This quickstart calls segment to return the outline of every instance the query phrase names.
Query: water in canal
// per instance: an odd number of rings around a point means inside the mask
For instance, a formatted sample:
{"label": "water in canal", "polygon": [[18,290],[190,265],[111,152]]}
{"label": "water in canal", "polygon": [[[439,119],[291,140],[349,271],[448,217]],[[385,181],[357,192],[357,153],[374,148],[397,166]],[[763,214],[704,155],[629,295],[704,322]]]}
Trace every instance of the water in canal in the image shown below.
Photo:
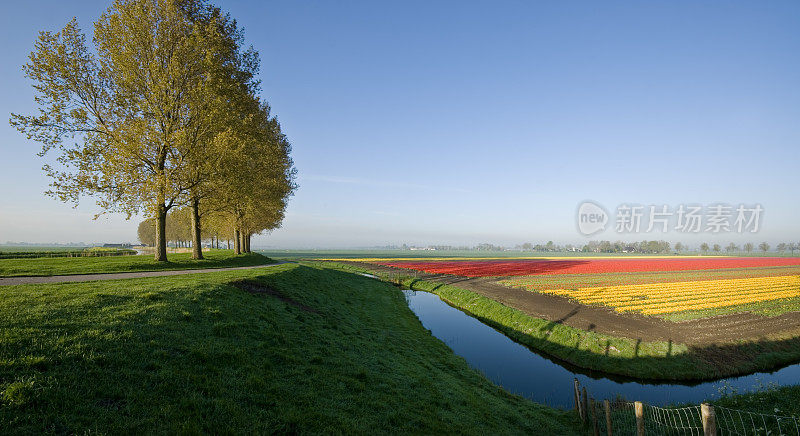
{"label": "water in canal", "polygon": [[572,391],[573,379],[577,378],[593,397],[600,399],[612,399],[620,395],[631,401],[641,401],[655,405],[666,405],[678,403],[697,403],[719,397],[721,390],[733,388],[738,392],[752,391],[760,386],[776,384],[783,385],[800,383],[800,364],[792,365],[771,373],[759,373],[692,385],[672,384],[654,384],[618,381],[598,374],[587,375],[568,368],[536,353],[524,346],[513,341],[503,334],[444,302],[435,294],[419,291],[404,291],[410,308],[417,316],[425,327],[489,379],[511,392],[551,406],[566,408],[572,407],[573,401]]}

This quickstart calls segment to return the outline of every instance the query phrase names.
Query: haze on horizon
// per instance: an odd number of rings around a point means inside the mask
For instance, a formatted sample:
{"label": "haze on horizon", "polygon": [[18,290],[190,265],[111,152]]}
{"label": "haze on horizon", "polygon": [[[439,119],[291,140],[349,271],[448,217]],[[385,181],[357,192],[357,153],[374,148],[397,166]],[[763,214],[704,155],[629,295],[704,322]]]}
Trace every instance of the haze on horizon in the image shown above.
{"label": "haze on horizon", "polygon": [[[302,4],[294,2],[225,1],[225,7],[245,29],[245,38],[262,54],[262,87],[292,144],[300,188],[290,201],[283,228],[253,240],[253,247],[358,247],[407,244],[471,245],[483,242],[510,245],[531,242],[584,243],[590,239],[629,240],[658,239],[699,243],[800,241],[796,187],[800,181],[800,103],[800,4],[793,2],[693,3],[646,4],[630,2],[505,4],[404,2],[400,4],[364,2]],[[89,197],[76,209],[44,196],[48,181],[41,170],[40,146],[27,140],[5,122],[0,128],[0,242],[134,242],[139,217],[106,216],[91,220],[98,211]],[[625,236],[610,231],[586,238],[576,231],[575,208],[587,198],[612,209],[620,204],[761,204],[766,212],[758,234],[688,235],[655,232]],[[7,5],[0,22],[2,98],[0,112],[34,112],[33,90],[20,71],[40,30],[58,30],[75,15],[86,32],[109,1],[60,2],[34,1]]]}

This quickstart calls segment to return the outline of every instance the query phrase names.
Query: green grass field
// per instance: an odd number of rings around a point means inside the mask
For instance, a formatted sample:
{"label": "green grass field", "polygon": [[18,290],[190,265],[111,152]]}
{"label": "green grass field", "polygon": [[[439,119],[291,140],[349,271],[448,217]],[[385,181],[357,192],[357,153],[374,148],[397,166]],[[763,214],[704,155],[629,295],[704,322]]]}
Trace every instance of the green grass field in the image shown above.
{"label": "green grass field", "polygon": [[232,250],[212,250],[204,253],[205,260],[193,260],[190,253],[169,254],[167,263],[154,262],[152,255],[105,257],[55,258],[21,259],[0,259],[0,277],[21,276],[43,276],[77,274],[108,273],[148,271],[233,267],[258,265],[272,263],[271,259],[256,253],[235,256]]}
{"label": "green grass field", "polygon": [[51,246],[43,245],[0,245],[0,252],[29,252],[52,251],[67,251],[82,250],[90,247],[88,246],[79,246],[55,245]]}
{"label": "green grass field", "polygon": [[[173,277],[63,284],[7,286],[0,292],[0,428],[3,433],[27,434],[48,433],[152,434],[357,433],[578,434],[571,414],[541,406],[501,390],[472,369],[421,325],[408,307],[400,290],[389,284],[334,270],[287,264],[261,269],[210,273]],[[267,287],[268,293],[250,293],[229,284],[239,279],[252,279]]]}

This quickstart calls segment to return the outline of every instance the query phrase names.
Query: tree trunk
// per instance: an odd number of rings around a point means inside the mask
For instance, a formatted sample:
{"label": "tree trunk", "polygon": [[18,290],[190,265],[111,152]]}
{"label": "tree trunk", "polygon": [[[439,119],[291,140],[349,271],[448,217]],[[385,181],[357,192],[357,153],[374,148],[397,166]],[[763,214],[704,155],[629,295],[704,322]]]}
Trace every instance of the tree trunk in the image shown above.
{"label": "tree trunk", "polygon": [[201,227],[199,207],[199,199],[196,198],[192,200],[191,207],[192,235],[193,238],[192,243],[192,259],[203,259],[201,235]]}
{"label": "tree trunk", "polygon": [[166,222],[167,216],[167,209],[161,200],[157,206],[156,217],[156,234],[155,261],[162,262],[166,262],[167,260]]}
{"label": "tree trunk", "polygon": [[243,234],[243,241],[245,249],[244,250],[245,253],[250,253],[250,236],[248,233],[244,233],[246,234]]}
{"label": "tree trunk", "polygon": [[240,240],[240,232],[238,228],[234,229],[234,251],[236,255],[238,255],[242,253],[241,249]]}

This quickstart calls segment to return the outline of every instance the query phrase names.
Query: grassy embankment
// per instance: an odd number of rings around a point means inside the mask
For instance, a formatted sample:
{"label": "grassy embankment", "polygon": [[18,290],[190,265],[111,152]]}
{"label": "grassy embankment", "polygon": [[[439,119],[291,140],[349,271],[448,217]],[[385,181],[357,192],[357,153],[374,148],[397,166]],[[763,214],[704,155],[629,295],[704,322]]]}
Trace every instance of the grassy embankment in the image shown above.
{"label": "grassy embankment", "polygon": [[234,267],[259,265],[273,263],[271,259],[256,253],[236,256],[232,250],[211,250],[203,253],[205,260],[193,260],[190,253],[168,254],[169,263],[155,262],[152,255],[105,257],[51,258],[23,259],[0,259],[0,277],[21,276],[42,276],[80,274],[107,273],[152,271]]}
{"label": "grassy embankment", "polygon": [[[721,344],[711,347],[691,347],[684,344],[665,342],[648,342],[585,331],[561,324],[530,316],[493,300],[455,286],[421,280],[411,277],[400,277],[399,282],[408,288],[436,293],[445,301],[497,329],[516,341],[555,358],[581,368],[640,379],[668,381],[706,380],[769,370],[800,360],[800,340],[796,337],[777,337],[756,341],[743,341],[733,344]],[[331,262],[327,265],[348,271],[367,272],[364,268],[348,264],[336,264]]]}
{"label": "grassy embankment", "polygon": [[[0,427],[4,432],[21,434],[42,433],[230,433],[464,433],[479,434],[511,433],[576,434],[571,413],[558,411],[509,394],[489,382],[422,327],[395,286],[334,270],[287,264],[261,269],[219,272],[173,277],[63,284],[7,286],[0,292]],[[229,283],[246,278],[263,285],[263,293],[242,290]]]}

